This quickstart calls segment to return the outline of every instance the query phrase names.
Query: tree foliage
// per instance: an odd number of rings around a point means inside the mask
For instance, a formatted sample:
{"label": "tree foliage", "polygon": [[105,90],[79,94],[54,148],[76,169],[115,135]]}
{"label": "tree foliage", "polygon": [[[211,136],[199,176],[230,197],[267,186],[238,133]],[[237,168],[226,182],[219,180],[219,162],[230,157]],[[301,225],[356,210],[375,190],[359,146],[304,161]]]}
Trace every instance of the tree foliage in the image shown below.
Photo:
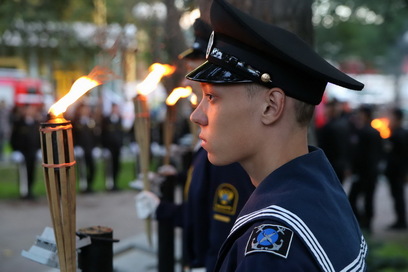
{"label": "tree foliage", "polygon": [[18,19],[26,21],[58,21],[63,18],[69,4],[71,0],[57,0],[59,1],[51,0],[2,0],[0,3],[0,12],[1,16],[0,23],[0,34],[8,28],[9,28],[11,23]]}
{"label": "tree foliage", "polygon": [[[306,32],[304,36],[306,40],[311,38],[319,52],[327,58],[339,62],[352,58],[360,60],[368,67],[373,67],[388,72],[397,66],[402,57],[408,50],[403,42],[403,35],[408,29],[408,0],[314,0],[314,39],[309,29],[292,29],[297,33]],[[115,23],[123,26],[129,23],[135,24],[139,30],[147,34],[147,42],[151,43],[148,47],[152,51],[145,54],[151,61],[163,58],[169,61],[169,56],[181,48],[186,46],[184,40],[180,38],[180,33],[175,34],[174,25],[171,20],[177,20],[183,12],[207,4],[212,1],[203,0],[102,0],[106,5],[106,22],[110,24]],[[2,35],[6,30],[15,28],[16,21],[45,23],[50,22],[94,22],[95,0],[0,0],[0,34]],[[245,9],[249,6],[253,13],[258,13],[265,20],[270,20],[269,16],[273,13],[274,19],[290,29],[296,25],[288,19],[290,15],[305,10],[302,5],[311,5],[313,0],[298,2],[297,6],[292,4],[292,0],[283,1],[279,0],[246,1],[230,0]],[[164,4],[171,13],[172,19],[159,21],[153,18],[142,18],[135,16],[134,6],[142,2],[150,4],[159,2]],[[174,7],[176,2],[183,5],[182,9]],[[180,45],[171,43],[172,39],[177,40]],[[267,7],[257,11],[257,6]],[[169,33],[169,27],[174,28]]]}
{"label": "tree foliage", "polygon": [[315,14],[314,18],[316,35],[316,43],[318,51],[326,57],[339,62],[344,61],[352,57],[360,60],[368,67],[375,67],[380,70],[389,71],[392,67],[396,67],[403,53],[402,37],[408,29],[408,0],[394,0],[390,1],[374,0],[315,0],[314,6]]}

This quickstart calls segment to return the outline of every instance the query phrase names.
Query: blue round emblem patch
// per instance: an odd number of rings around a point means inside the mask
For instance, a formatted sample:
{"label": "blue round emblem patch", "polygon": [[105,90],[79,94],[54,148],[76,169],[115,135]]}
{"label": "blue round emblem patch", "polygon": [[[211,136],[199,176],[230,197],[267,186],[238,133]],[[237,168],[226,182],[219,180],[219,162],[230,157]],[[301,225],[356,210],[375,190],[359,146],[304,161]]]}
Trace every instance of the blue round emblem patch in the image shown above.
{"label": "blue round emblem patch", "polygon": [[266,228],[259,233],[257,237],[257,241],[260,245],[265,246],[271,246],[278,240],[279,236],[279,235],[276,230],[275,230],[271,228]]}

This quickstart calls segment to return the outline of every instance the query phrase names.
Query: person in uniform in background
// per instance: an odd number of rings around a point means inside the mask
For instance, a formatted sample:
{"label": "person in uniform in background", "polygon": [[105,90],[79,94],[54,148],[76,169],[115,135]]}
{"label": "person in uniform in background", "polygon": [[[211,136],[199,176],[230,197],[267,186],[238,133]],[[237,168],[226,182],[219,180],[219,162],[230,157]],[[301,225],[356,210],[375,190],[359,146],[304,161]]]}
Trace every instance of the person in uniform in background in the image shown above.
{"label": "person in uniform in background", "polygon": [[4,160],[4,148],[9,139],[10,133],[10,110],[7,105],[5,101],[6,100],[0,100],[0,162]]}
{"label": "person in uniform in background", "polygon": [[[380,169],[379,169],[381,160],[383,157],[383,144],[382,139],[378,131],[371,126],[371,122],[373,119],[373,110],[371,106],[362,105],[357,110],[354,120],[355,130],[352,142],[352,172],[355,177],[349,192],[349,199],[352,207],[361,227],[367,231],[371,231],[371,225],[374,214],[374,195],[378,179]],[[364,204],[363,209],[359,209],[358,201],[363,198]]]}
{"label": "person in uniform in background", "polygon": [[90,193],[94,191],[92,187],[94,179],[95,173],[95,162],[93,156],[93,150],[97,143],[97,138],[95,130],[96,123],[92,115],[92,110],[90,106],[84,103],[80,103],[75,110],[74,115],[72,120],[73,128],[73,133],[74,145],[82,148],[83,154],[83,158],[85,161],[86,179],[87,185],[84,193]]}
{"label": "person in uniform in background", "polygon": [[101,127],[101,141],[103,147],[109,150],[111,158],[111,172],[113,180],[113,187],[108,189],[113,191],[118,190],[118,176],[120,169],[120,157],[124,134],[122,124],[122,118],[120,114],[120,108],[118,104],[112,104],[111,112],[107,115],[102,118]]}
{"label": "person in uniform in background", "polygon": [[320,103],[326,86],[330,82],[351,89],[360,90],[365,86],[332,66],[317,54],[303,41],[292,33],[254,18],[223,0],[213,0],[210,13],[211,26],[214,31],[210,39],[207,52],[207,61],[187,75],[188,79],[202,83],[203,98],[191,116],[191,120],[199,125],[201,144],[207,151],[210,162],[220,166],[238,161],[249,175],[256,188],[241,211],[218,256],[215,271],[364,271],[367,246],[341,184],[327,158],[322,150],[308,145],[307,132],[316,105]]}
{"label": "person in uniform in background", "polygon": [[13,120],[12,125],[12,129],[10,139],[10,143],[13,150],[21,152],[24,158],[26,167],[27,185],[27,194],[21,197],[24,199],[34,199],[33,191],[32,193],[36,171],[36,156],[37,152],[40,148],[40,138],[39,134],[40,118],[41,116],[36,105],[27,104],[21,108],[21,115],[17,115]]}
{"label": "person in uniform in background", "polygon": [[404,193],[404,185],[406,181],[408,160],[408,135],[407,131],[403,126],[403,111],[397,107],[391,110],[389,127],[391,131],[391,135],[388,139],[388,147],[385,174],[389,183],[394,204],[394,209],[396,216],[396,220],[390,227],[390,229],[407,229],[406,210],[406,205]]}
{"label": "person in uniform in background", "polygon": [[[180,205],[161,201],[154,195],[148,192],[139,193],[136,197],[136,205],[139,217],[144,218],[153,214],[157,220],[166,220],[173,217],[175,225],[183,228],[183,256],[190,271],[213,271],[219,249],[226,238],[238,214],[254,188],[248,176],[239,164],[235,163],[224,166],[214,166],[208,160],[206,151],[199,147],[195,152],[186,182],[184,202]],[[205,59],[205,49],[212,29],[203,20],[197,19],[194,24],[195,41],[193,47],[180,55],[187,63],[188,67],[194,68]],[[201,91],[197,94],[201,96]]]}
{"label": "person in uniform in background", "polygon": [[337,175],[342,184],[349,169],[350,151],[350,128],[348,120],[341,116],[342,112],[341,105],[335,98],[324,105],[325,109],[325,114],[327,121],[324,126],[317,130],[318,145],[325,153]]}

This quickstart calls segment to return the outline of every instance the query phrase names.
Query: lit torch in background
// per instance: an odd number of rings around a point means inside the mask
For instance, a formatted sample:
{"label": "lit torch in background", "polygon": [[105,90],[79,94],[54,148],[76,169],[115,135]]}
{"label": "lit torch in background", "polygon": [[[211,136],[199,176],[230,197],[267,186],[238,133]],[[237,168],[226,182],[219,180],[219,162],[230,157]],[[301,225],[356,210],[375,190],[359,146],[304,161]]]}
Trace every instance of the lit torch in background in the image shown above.
{"label": "lit torch in background", "polygon": [[389,126],[389,119],[385,118],[378,118],[371,121],[371,126],[378,131],[379,131],[381,138],[386,139],[390,137],[391,136],[391,132]]}
{"label": "lit torch in background", "polygon": [[[175,66],[156,63],[149,67],[150,74],[137,86],[137,94],[134,99],[135,121],[134,127],[135,137],[139,147],[139,152],[140,170],[142,177],[144,188],[144,190],[150,190],[150,185],[148,177],[150,158],[150,114],[146,96],[151,92],[155,90],[160,81],[163,76],[171,75],[176,70]],[[151,236],[151,223],[150,219],[146,219],[146,230],[149,244],[152,245]]]}
{"label": "lit torch in background", "polygon": [[[175,88],[165,101],[168,106],[167,111],[174,111],[174,106],[180,98],[188,98],[190,102],[193,110],[197,107],[198,103],[198,98],[196,94],[192,90],[190,86]],[[198,125],[192,122],[188,122],[190,127],[190,131],[192,138],[191,147],[194,148],[198,140],[198,135],[197,131],[199,127]],[[172,139],[173,131],[167,133],[166,131],[174,129],[172,128],[164,129],[164,133],[166,135],[170,135],[170,139],[166,139],[169,136],[165,136],[165,143],[168,142],[170,146]],[[166,155],[170,156],[169,155],[169,147],[166,146],[167,151]],[[170,116],[175,115],[168,112],[167,116],[170,115]],[[165,160],[166,161],[166,157]]]}
{"label": "lit torch in background", "polygon": [[44,176],[47,195],[59,258],[60,271],[65,272],[76,272],[76,185],[75,162],[71,122],[65,119],[63,115],[69,105],[73,103],[89,90],[104,83],[108,78],[111,73],[104,69],[100,68],[95,68],[89,75],[79,78],[72,86],[70,91],[50,108],[49,113],[49,120],[41,124],[40,131]]}
{"label": "lit torch in background", "polygon": [[166,115],[166,120],[164,123],[164,144],[166,149],[166,153],[163,162],[164,166],[170,164],[170,150],[171,144],[173,140],[175,123],[176,119],[176,110],[175,105],[180,98],[185,98],[189,97],[192,93],[192,88],[189,86],[185,87],[179,87],[174,89],[166,99],[167,110]]}

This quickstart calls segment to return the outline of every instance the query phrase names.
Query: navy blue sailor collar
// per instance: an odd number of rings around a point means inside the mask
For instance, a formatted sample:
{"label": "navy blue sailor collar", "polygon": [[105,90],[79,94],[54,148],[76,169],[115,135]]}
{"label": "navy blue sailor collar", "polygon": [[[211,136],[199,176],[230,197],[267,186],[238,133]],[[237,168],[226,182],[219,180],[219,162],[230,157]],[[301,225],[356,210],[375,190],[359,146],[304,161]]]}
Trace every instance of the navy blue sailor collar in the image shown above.
{"label": "navy blue sailor collar", "polygon": [[[313,254],[323,271],[335,271],[341,268],[345,271],[364,271],[352,269],[365,269],[365,264],[364,260],[367,253],[367,245],[360,231],[356,219],[339,228],[334,221],[352,217],[352,210],[348,203],[347,198],[336,175],[324,153],[320,148],[309,148],[309,153],[294,159],[272,172],[256,189],[250,197],[233,226],[230,233],[230,237],[238,230],[254,221],[271,217],[286,224],[301,237]],[[333,233],[349,233],[349,241],[360,241],[341,258],[337,258],[335,249],[339,246],[336,240],[332,238]],[[327,213],[327,209],[323,209],[323,214],[314,213],[324,203],[338,213]],[[322,216],[329,217],[334,216],[333,220],[327,219],[324,227],[319,220]],[[330,228],[333,232],[315,231],[322,228]],[[305,202],[311,204],[305,206]],[[302,217],[297,216],[302,213]],[[310,201],[315,199],[319,201]]]}
{"label": "navy blue sailor collar", "polygon": [[[247,214],[257,210],[259,210],[271,205],[270,198],[263,197],[263,194],[271,192],[271,187],[273,187],[273,192],[278,193],[282,190],[287,190],[287,180],[292,177],[296,177],[300,175],[300,177],[304,176],[306,172],[311,171],[316,167],[316,163],[322,164],[322,161],[327,159],[323,151],[319,148],[313,146],[309,146],[309,153],[296,158],[283,165],[268,175],[253,192],[240,214]],[[267,204],[259,200],[268,199]]]}

